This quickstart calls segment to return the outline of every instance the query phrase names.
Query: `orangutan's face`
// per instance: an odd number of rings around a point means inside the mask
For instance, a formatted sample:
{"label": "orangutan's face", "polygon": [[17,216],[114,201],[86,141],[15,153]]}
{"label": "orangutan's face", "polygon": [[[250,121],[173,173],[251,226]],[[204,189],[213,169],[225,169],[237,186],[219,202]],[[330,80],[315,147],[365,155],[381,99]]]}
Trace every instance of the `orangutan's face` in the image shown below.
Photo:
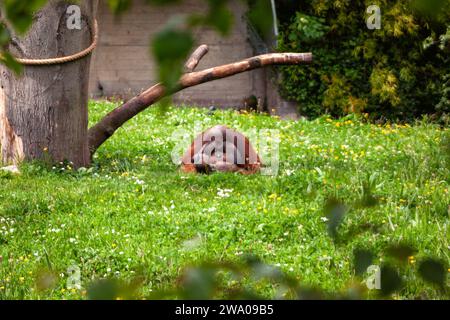
{"label": "orangutan's face", "polygon": [[216,126],[207,130],[198,136],[194,141],[183,157],[182,162],[182,167],[185,172],[209,173],[214,172],[240,172],[245,174],[249,174],[258,172],[261,165],[259,157],[246,137],[240,133],[230,129],[225,126]]}

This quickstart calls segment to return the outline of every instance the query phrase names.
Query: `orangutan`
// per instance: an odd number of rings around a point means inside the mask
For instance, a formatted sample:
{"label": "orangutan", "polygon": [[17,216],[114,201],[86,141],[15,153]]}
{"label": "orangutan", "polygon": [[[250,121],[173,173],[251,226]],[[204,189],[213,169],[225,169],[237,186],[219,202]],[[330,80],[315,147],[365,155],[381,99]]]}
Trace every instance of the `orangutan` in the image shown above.
{"label": "orangutan", "polygon": [[182,171],[187,172],[207,173],[216,172],[238,172],[244,174],[253,174],[259,172],[262,164],[259,156],[246,137],[241,133],[222,125],[218,125],[203,132],[197,136],[182,158]]}

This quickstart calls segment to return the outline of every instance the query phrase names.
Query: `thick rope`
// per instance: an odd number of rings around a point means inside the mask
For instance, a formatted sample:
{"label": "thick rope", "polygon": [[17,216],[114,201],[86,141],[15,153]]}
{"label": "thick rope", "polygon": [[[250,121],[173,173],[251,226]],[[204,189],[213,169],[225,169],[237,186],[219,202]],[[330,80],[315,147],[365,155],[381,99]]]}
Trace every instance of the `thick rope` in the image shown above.
{"label": "thick rope", "polygon": [[14,57],[17,62],[23,65],[39,66],[40,65],[51,65],[62,64],[78,60],[87,56],[92,53],[97,46],[98,42],[98,25],[97,20],[94,20],[94,33],[92,43],[89,47],[82,51],[72,55],[63,57],[43,59],[32,59],[20,58]]}

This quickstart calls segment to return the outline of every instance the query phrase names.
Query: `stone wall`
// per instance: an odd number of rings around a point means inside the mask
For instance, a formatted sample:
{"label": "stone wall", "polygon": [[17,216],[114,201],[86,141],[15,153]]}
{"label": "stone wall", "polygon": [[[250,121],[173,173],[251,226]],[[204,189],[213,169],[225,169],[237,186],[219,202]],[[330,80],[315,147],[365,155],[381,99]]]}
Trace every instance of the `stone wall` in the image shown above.
{"label": "stone wall", "polygon": [[[204,2],[197,0],[184,0],[181,5],[156,7],[143,4],[145,0],[135,0],[132,9],[118,20],[110,13],[104,1],[100,1],[98,17],[100,32],[100,39],[99,46],[94,54],[91,73],[90,93],[92,97],[117,96],[126,99],[149,87],[156,82],[157,69],[151,57],[149,47],[149,41],[152,35],[162,28],[166,22],[176,14],[189,14],[193,12],[203,12],[205,8]],[[241,104],[243,99],[253,94],[261,97],[265,96],[265,84],[264,72],[257,70],[229,78],[215,81],[185,90],[175,96],[175,101],[180,104],[198,105],[237,106]],[[212,30],[205,28],[195,33],[197,44],[209,44],[210,51],[198,66],[198,70],[239,60],[252,56],[254,52],[248,40],[248,34],[247,25],[243,18],[246,8],[242,1],[237,0],[232,3],[232,9],[235,15],[235,22],[231,33],[228,37],[224,38]]]}

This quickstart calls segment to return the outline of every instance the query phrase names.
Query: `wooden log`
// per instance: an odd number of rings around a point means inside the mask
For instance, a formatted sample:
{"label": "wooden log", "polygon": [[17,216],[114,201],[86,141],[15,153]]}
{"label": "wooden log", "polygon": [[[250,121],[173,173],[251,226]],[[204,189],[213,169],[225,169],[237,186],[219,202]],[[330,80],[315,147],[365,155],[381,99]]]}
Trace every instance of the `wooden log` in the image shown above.
{"label": "wooden log", "polygon": [[187,88],[192,87],[207,82],[232,76],[244,72],[271,65],[296,65],[306,63],[312,62],[312,53],[273,53],[257,56],[237,62],[186,74],[181,77],[178,87],[172,92],[167,92],[164,86],[160,83],[148,89],[112,111],[108,114],[89,130],[88,134],[89,138],[89,148],[92,156],[101,145],[119,128],[126,122],[138,114],[164,97]]}

